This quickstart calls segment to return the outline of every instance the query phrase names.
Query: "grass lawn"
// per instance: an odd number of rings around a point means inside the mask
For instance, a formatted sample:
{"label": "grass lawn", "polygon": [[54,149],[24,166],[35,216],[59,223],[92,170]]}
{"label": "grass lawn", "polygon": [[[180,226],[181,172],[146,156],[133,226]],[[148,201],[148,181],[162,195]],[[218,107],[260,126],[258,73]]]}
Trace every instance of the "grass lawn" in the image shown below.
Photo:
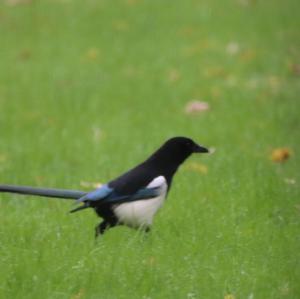
{"label": "grass lawn", "polygon": [[[213,155],[193,156],[178,172],[167,201],[155,219],[152,231],[149,235],[123,227],[114,228],[95,243],[93,228],[100,221],[90,209],[70,216],[71,201],[0,194],[0,299],[15,299],[100,299],[216,298],[235,299],[300,298],[300,151],[300,4],[298,0],[223,0],[202,1],[98,0],[1,0],[0,5],[0,183],[90,190],[94,187],[84,187],[91,182],[106,182],[144,159],[166,139],[178,135],[190,136],[201,144],[217,149]],[[185,112],[186,105],[193,99],[209,103],[209,110],[190,115]],[[290,158],[282,162],[271,161],[272,151],[277,148],[287,148]]]}

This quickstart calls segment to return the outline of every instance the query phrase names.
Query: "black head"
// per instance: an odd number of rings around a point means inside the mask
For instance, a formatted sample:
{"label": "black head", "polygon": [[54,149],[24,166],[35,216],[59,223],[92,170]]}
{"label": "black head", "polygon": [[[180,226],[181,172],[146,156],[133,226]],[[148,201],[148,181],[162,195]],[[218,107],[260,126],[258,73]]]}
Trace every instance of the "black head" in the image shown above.
{"label": "black head", "polygon": [[208,149],[196,143],[191,139],[186,137],[173,137],[165,142],[165,144],[161,147],[167,149],[170,151],[170,155],[173,151],[174,154],[188,156],[192,154],[193,153],[208,153],[209,151]]}
{"label": "black head", "polygon": [[168,140],[167,140],[163,146],[164,147],[178,151],[183,152],[181,153],[186,153],[190,154],[195,153],[208,153],[209,151],[208,149],[196,143],[191,139],[186,137],[174,137]]}
{"label": "black head", "polygon": [[209,153],[208,149],[196,143],[191,139],[186,137],[173,137],[165,142],[150,158],[151,160],[155,160],[162,164],[172,164],[177,167],[188,158],[191,154],[196,153]]}

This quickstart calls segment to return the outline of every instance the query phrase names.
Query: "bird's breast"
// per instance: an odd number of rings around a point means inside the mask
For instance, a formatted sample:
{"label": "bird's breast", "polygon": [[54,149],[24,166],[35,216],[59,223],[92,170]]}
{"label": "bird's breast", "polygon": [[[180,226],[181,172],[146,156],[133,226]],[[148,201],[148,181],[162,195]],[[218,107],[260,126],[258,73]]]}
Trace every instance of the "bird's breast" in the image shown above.
{"label": "bird's breast", "polygon": [[118,219],[119,223],[135,228],[143,227],[147,227],[151,226],[153,218],[156,213],[162,205],[165,199],[167,190],[167,185],[166,180],[163,176],[159,176],[150,182],[147,187],[152,188],[160,187],[160,192],[158,196],[152,198],[123,203],[114,206],[113,209],[114,213]]}

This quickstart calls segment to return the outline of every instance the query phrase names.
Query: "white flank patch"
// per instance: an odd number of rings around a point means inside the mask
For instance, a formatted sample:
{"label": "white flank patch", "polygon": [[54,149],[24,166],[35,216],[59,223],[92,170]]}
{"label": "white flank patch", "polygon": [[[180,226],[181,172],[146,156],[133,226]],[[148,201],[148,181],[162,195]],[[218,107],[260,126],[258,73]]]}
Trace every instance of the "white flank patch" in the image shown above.
{"label": "white flank patch", "polygon": [[134,228],[145,227],[149,227],[152,223],[153,217],[158,210],[162,205],[166,196],[167,186],[166,180],[163,176],[159,176],[152,181],[146,186],[150,188],[160,187],[160,195],[156,197],[150,199],[146,199],[115,205],[114,212],[121,223]]}

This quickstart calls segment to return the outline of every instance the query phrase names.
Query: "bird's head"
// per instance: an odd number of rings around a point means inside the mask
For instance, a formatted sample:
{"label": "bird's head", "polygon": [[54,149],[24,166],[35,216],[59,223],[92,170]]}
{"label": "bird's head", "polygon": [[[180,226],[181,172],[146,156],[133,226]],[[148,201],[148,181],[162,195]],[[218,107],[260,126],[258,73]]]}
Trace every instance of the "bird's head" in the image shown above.
{"label": "bird's head", "polygon": [[186,137],[174,137],[168,140],[167,140],[163,146],[163,148],[166,148],[170,153],[171,154],[172,152],[176,155],[188,156],[194,153],[209,153],[208,149],[198,144],[191,139]]}
{"label": "bird's head", "polygon": [[191,139],[186,137],[173,137],[165,142],[150,158],[150,160],[157,160],[161,164],[166,164],[170,165],[171,164],[177,167],[188,158],[191,154],[196,153],[208,153],[209,151],[208,149],[198,144]]}

